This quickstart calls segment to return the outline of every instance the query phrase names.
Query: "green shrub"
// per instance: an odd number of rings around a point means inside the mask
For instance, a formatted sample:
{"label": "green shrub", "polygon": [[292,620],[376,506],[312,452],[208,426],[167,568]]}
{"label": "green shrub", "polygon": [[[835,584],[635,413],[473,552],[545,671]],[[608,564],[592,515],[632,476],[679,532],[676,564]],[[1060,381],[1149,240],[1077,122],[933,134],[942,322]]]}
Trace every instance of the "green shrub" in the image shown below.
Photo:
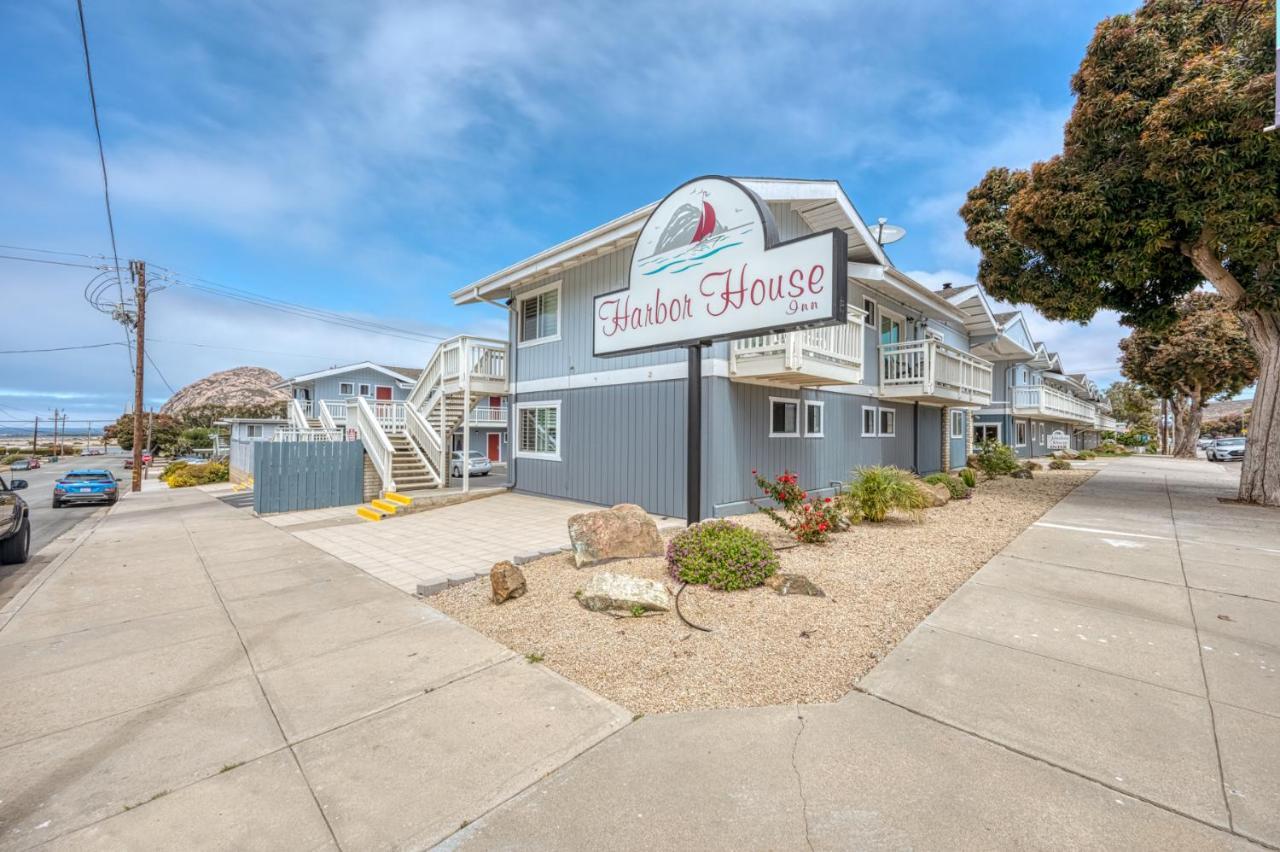
{"label": "green shrub", "polygon": [[1096,458],[1096,453],[1092,451],[1088,450],[1082,450],[1078,452],[1078,457],[1083,460],[1088,460]]}
{"label": "green shrub", "polygon": [[925,482],[931,484],[941,484],[946,486],[952,499],[965,499],[969,494],[969,488],[959,477],[941,472],[935,472],[924,477]]}
{"label": "green shrub", "polygon": [[15,461],[26,457],[25,453],[10,453],[1,458],[0,459],[0,465],[8,465]]}
{"label": "green shrub", "polygon": [[1049,462],[1049,468],[1053,470],[1066,470],[1071,469],[1072,466],[1070,462],[1064,459],[1054,459]]}
{"label": "green shrub", "polygon": [[975,447],[974,465],[985,474],[988,479],[993,479],[997,476],[1011,473],[1020,468],[1020,463],[1013,449],[1007,445],[997,441],[990,440],[982,442]]}
{"label": "green shrub", "polygon": [[973,468],[967,467],[961,468],[958,475],[961,480],[968,488],[972,489],[976,487],[977,481],[976,471]]}
{"label": "green shrub", "polygon": [[845,520],[837,503],[830,497],[809,497],[808,493],[798,486],[798,476],[786,470],[772,481],[763,477],[754,469],[752,474],[765,496],[781,506],[786,515],[769,506],[760,507],[759,511],[790,532],[801,543],[824,543],[830,534],[844,527]]}
{"label": "green shrub", "polygon": [[[229,481],[229,469],[227,465],[219,462],[204,463],[192,465],[183,463],[174,463],[182,465],[169,473],[167,477],[162,476],[171,488],[188,487]],[[175,465],[166,466],[167,471]]]}
{"label": "green shrub", "polygon": [[882,522],[890,510],[899,510],[918,519],[922,511],[928,504],[928,498],[920,487],[918,479],[909,472],[892,466],[875,466],[856,469],[844,497],[846,509],[854,519]]}
{"label": "green shrub", "polygon": [[780,568],[774,549],[761,534],[727,520],[713,520],[694,525],[674,536],[668,545],[666,557],[668,571],[673,578],[687,583],[702,584],[721,590],[738,590],[760,585]]}
{"label": "green shrub", "polygon": [[166,465],[161,473],[160,478],[163,481],[168,482],[171,476],[178,472],[183,470],[189,466],[188,462],[179,460],[170,463]]}

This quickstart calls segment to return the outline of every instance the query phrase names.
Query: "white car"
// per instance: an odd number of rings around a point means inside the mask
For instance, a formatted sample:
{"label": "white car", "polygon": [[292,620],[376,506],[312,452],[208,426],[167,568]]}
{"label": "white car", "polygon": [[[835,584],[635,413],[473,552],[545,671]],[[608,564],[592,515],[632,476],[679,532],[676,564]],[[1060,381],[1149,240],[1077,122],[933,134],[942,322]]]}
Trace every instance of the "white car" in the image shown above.
{"label": "white car", "polygon": [[[489,460],[484,454],[477,451],[470,451],[469,476],[488,476],[492,468]],[[463,452],[456,451],[452,453],[451,466],[451,477],[456,478],[461,478],[462,474]]]}

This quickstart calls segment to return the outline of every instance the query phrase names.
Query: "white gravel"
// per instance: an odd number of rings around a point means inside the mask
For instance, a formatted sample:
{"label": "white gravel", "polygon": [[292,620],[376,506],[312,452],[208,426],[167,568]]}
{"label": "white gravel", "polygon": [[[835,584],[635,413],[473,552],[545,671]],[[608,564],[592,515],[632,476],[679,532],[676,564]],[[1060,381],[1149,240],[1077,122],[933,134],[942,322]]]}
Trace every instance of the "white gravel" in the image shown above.
{"label": "white gravel", "polygon": [[[972,498],[926,511],[922,523],[892,517],[883,524],[863,524],[833,537],[826,545],[795,545],[779,552],[783,572],[803,573],[825,590],[827,597],[778,596],[766,587],[726,593],[689,585],[681,597],[681,609],[691,621],[713,629],[709,634],[690,629],[672,612],[636,618],[588,612],[573,597],[597,569],[664,580],[675,591],[662,559],[627,559],[596,568],[576,569],[567,553],[523,565],[529,592],[500,606],[490,603],[488,578],[446,590],[428,600],[433,606],[522,654],[540,654],[545,665],[637,713],[664,713],[699,708],[821,702],[839,699],[945,598],[1038,517],[1093,474],[1094,470],[1038,471],[1033,481],[1004,478],[980,483]],[[762,514],[732,519],[760,530],[780,545],[789,542],[785,534]]]}

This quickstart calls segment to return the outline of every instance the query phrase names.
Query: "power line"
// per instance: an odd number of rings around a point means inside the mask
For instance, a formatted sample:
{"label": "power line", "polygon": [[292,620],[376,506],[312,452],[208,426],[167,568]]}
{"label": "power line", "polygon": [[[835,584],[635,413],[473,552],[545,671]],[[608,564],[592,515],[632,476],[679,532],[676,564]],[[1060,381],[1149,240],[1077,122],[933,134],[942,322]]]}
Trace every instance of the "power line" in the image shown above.
{"label": "power line", "polygon": [[91,349],[126,345],[120,342],[107,342],[105,343],[48,348],[32,349],[8,350],[0,350],[0,355],[43,353]]}
{"label": "power line", "polygon": [[151,356],[150,352],[144,351],[144,355],[147,360],[155,370],[160,377],[162,381],[168,389],[171,395],[175,394],[176,392],[172,386],[167,380],[162,372]]}
{"label": "power line", "polygon": [[50,254],[79,257],[91,259],[100,259],[105,260],[105,257],[101,255],[93,255],[77,252],[60,251],[16,245],[0,244],[0,248],[23,251]]}
{"label": "power line", "polygon": [[99,152],[104,191],[104,198],[120,301],[124,302],[124,288],[119,272],[119,261],[109,191],[108,177],[92,72],[83,4],[83,0],[77,0],[77,6],[88,86],[94,125]]}
{"label": "power line", "polygon": [[108,270],[111,268],[103,264],[95,265],[48,259],[5,255],[0,255],[0,259],[31,262],[35,263],[103,270]]}

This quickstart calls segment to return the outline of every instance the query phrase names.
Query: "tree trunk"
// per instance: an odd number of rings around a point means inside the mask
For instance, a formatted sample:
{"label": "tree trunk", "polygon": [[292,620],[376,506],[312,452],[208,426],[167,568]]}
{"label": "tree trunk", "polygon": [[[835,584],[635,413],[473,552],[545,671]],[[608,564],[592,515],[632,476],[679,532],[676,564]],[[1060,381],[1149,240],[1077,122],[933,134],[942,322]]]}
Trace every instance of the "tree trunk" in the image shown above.
{"label": "tree trunk", "polygon": [[1245,291],[1233,274],[1223,266],[1215,248],[1216,240],[1207,230],[1196,243],[1182,246],[1182,251],[1198,270],[1230,305],[1235,306],[1247,336],[1256,353],[1260,368],[1247,437],[1238,495],[1240,501],[1280,507],[1280,312],[1250,308],[1244,300]]}
{"label": "tree trunk", "polygon": [[1175,403],[1175,416],[1176,424],[1173,456],[1179,458],[1196,458],[1196,444],[1200,431],[1203,408],[1202,397],[1198,390]]}

